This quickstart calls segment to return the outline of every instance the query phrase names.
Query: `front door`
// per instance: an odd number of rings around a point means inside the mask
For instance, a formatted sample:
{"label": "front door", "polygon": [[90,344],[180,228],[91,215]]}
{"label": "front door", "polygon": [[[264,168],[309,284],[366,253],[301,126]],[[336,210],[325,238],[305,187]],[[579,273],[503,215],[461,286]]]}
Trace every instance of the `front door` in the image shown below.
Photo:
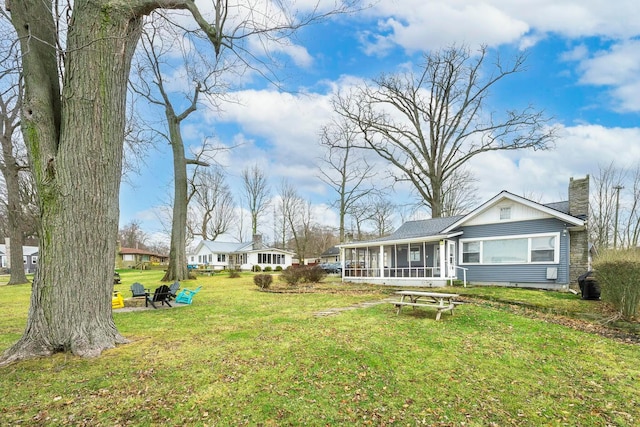
{"label": "front door", "polygon": [[447,277],[456,277],[456,246],[455,241],[447,241]]}
{"label": "front door", "polygon": [[439,277],[440,275],[440,247],[439,243],[434,245],[433,264],[432,277]]}

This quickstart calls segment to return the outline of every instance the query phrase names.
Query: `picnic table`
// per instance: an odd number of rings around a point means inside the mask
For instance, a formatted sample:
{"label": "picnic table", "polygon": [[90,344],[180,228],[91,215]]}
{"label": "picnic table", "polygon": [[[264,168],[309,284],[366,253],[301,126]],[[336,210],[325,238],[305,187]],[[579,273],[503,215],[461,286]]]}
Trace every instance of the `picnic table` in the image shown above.
{"label": "picnic table", "polygon": [[453,311],[456,305],[460,303],[454,300],[460,296],[456,294],[433,292],[428,292],[412,290],[401,290],[394,293],[401,296],[400,300],[396,301],[390,301],[391,304],[394,304],[397,309],[397,314],[400,314],[402,306],[421,307],[437,308],[436,320],[440,319],[442,312],[449,311],[453,316]]}

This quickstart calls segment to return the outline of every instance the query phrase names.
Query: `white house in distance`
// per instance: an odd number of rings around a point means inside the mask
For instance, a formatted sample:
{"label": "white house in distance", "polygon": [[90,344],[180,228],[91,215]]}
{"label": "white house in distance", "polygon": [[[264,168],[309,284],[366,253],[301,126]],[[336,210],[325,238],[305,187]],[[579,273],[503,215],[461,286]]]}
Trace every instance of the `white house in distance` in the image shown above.
{"label": "white house in distance", "polygon": [[256,235],[251,242],[223,242],[203,240],[199,243],[194,252],[187,255],[188,264],[192,268],[219,270],[227,269],[231,267],[243,270],[252,270],[255,265],[258,265],[263,271],[267,266],[274,270],[278,267],[285,269],[292,265],[292,260],[295,253],[281,249],[268,247],[262,243],[262,236]]}

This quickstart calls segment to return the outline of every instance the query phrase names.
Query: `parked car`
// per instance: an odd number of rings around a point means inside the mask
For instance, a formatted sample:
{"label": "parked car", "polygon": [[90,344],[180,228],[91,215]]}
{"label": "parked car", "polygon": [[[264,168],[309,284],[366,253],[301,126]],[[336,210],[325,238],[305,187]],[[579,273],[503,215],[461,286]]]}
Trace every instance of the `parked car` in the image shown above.
{"label": "parked car", "polygon": [[114,275],[113,282],[115,284],[120,284],[121,282],[121,278],[118,272],[116,271],[114,271]]}
{"label": "parked car", "polygon": [[320,264],[321,268],[328,273],[341,273],[342,269],[342,265],[338,262],[333,262],[335,263],[324,263]]}

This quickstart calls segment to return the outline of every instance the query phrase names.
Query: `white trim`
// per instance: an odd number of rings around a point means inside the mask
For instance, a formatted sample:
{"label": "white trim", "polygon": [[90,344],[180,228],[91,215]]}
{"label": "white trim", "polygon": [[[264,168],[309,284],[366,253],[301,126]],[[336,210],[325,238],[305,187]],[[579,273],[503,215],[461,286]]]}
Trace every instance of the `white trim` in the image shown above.
{"label": "white trim", "polygon": [[[510,200],[517,203],[520,203],[531,208],[536,209],[549,215],[557,218],[569,224],[579,227],[583,227],[585,222],[575,217],[547,207],[543,205],[505,191],[503,191],[477,208],[473,211],[445,229],[441,232],[447,233],[463,225],[470,220],[495,205],[504,200]],[[505,222],[509,220],[498,220],[495,223]]]}
{"label": "white trim", "polygon": [[[523,265],[556,264],[560,264],[560,232],[553,232],[551,233],[544,233],[526,234],[502,236],[497,236],[461,239],[459,241],[458,256],[458,265],[480,265],[484,266],[489,265],[495,266],[514,265]],[[465,243],[502,240],[509,240],[524,239],[528,239],[527,258],[527,262],[484,263],[482,262],[483,256],[483,245],[480,243],[479,258],[479,262],[464,262],[463,249]],[[535,262],[531,261],[531,239],[539,237],[555,237],[554,248],[554,261],[541,261]]]}

